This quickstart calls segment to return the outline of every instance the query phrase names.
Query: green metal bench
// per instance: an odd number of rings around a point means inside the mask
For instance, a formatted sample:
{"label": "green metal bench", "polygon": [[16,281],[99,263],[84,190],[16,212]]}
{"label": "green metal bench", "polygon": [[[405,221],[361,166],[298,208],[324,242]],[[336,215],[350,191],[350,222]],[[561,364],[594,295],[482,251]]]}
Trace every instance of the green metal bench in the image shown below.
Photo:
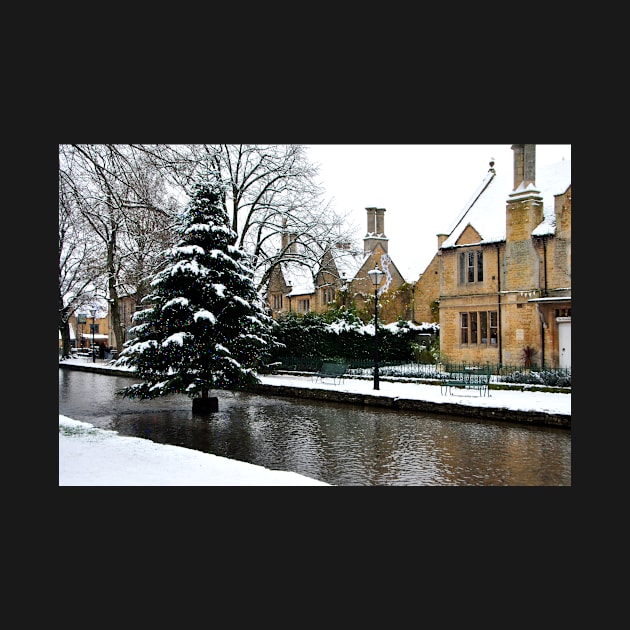
{"label": "green metal bench", "polygon": [[489,391],[490,375],[489,371],[483,368],[458,366],[449,368],[447,365],[446,373],[440,379],[441,395],[452,393],[452,388],[479,389],[479,394],[489,396]]}
{"label": "green metal bench", "polygon": [[315,382],[328,378],[333,379],[333,383],[343,380],[345,374],[348,368],[348,365],[344,363],[327,362],[323,362],[318,372],[314,376]]}

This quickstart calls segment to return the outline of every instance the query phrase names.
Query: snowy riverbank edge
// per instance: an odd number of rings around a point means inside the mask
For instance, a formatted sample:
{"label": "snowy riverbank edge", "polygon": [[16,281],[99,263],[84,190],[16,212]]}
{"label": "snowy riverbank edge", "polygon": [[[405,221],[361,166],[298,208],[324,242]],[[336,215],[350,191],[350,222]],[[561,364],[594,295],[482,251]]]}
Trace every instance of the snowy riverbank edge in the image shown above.
{"label": "snowy riverbank edge", "polygon": [[[368,406],[378,406],[407,411],[420,411],[479,419],[558,427],[571,429],[571,394],[533,391],[507,390],[491,390],[490,396],[480,396],[475,390],[443,395],[439,385],[393,381],[381,379],[379,390],[374,390],[370,379],[346,379],[341,383],[315,381],[311,376],[275,375],[260,375],[261,383],[255,393],[322,400]],[[59,361],[59,367],[63,368],[127,376],[133,376],[132,372],[103,363],[91,363],[79,358]]]}

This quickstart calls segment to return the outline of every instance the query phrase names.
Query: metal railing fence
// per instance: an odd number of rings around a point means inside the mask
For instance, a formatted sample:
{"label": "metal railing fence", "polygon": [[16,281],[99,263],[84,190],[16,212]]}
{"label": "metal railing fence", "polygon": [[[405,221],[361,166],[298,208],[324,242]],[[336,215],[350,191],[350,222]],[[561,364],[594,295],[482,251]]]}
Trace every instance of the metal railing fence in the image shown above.
{"label": "metal railing fence", "polygon": [[[526,368],[521,365],[514,365],[491,363],[456,362],[441,364],[424,363],[412,361],[399,361],[385,360],[379,362],[379,375],[384,377],[440,379],[450,371],[462,371],[468,369],[483,369],[491,374],[491,383],[512,383],[537,384],[564,387],[571,387],[571,369],[544,367],[536,365]],[[324,359],[320,357],[299,357],[288,355],[278,357],[278,369],[285,371],[308,372],[317,372],[324,361],[341,362],[348,364],[348,374],[356,376],[373,376],[374,361],[367,359],[351,359],[339,357],[332,357]]]}

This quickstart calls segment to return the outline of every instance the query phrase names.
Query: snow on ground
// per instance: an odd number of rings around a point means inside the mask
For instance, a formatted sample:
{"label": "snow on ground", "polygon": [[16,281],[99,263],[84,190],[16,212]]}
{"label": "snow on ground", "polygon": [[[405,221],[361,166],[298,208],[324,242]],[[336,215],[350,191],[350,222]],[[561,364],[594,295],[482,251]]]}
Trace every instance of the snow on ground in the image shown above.
{"label": "snow on ground", "polygon": [[449,394],[442,394],[439,385],[392,381],[380,379],[379,390],[373,390],[373,379],[344,379],[341,383],[334,385],[331,380],[313,382],[313,377],[303,376],[275,375],[264,375],[259,377],[264,384],[306,387],[312,389],[328,389],[333,388],[337,391],[370,395],[435,402],[446,402],[468,406],[475,406],[540,412],[556,414],[571,415],[571,394],[530,391],[506,390],[490,390],[490,396],[481,396],[478,390],[454,390]]}
{"label": "snow on ground", "polygon": [[102,430],[90,424],[59,415],[59,486],[325,486],[329,484],[291,472],[270,470],[264,467],[177,446],[158,444],[142,438],[120,436],[114,431]]}

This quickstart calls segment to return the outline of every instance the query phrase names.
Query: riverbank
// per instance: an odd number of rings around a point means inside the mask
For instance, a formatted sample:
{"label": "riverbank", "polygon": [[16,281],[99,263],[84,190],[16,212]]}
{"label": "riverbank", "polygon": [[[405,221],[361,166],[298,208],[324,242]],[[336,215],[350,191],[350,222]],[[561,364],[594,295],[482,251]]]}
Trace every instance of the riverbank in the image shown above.
{"label": "riverbank", "polygon": [[288,471],[271,470],[265,467],[197,451],[178,446],[158,443],[138,437],[121,436],[116,432],[97,428],[90,424],[59,415],[59,486],[327,486],[331,484]]}
{"label": "riverbank", "polygon": [[[453,393],[443,394],[439,385],[414,382],[403,382],[384,378],[380,378],[380,390],[374,390],[372,379],[345,378],[341,383],[335,384],[330,380],[315,382],[312,376],[302,375],[273,374],[259,376],[261,382],[256,392],[270,395],[323,400],[366,406],[378,406],[411,411],[419,411],[481,419],[566,428],[571,429],[571,392],[544,392],[525,389],[521,386],[512,388],[490,389],[490,396],[480,396],[476,390],[457,390]],[[133,371],[114,367],[105,361],[89,362],[83,359],[71,359],[58,362],[60,368],[80,370],[134,377]]]}

